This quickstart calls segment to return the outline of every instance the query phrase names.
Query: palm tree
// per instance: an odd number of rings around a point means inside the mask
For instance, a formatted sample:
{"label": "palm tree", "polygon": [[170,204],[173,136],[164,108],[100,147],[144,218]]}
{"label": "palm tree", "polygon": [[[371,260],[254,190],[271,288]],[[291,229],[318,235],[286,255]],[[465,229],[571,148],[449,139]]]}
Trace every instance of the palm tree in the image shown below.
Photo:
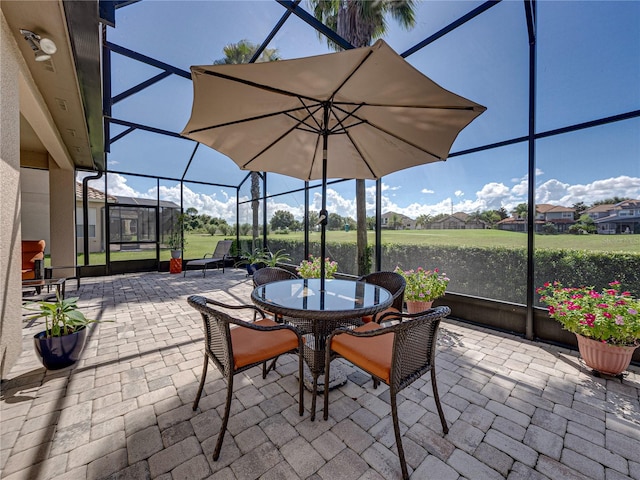
{"label": "palm tree", "polygon": [[[245,40],[241,40],[237,43],[232,43],[227,45],[222,49],[226,57],[214,61],[215,65],[224,64],[234,64],[249,63],[257,51],[260,46]],[[252,245],[251,250],[257,247],[259,232],[259,219],[260,177],[258,172],[251,172],[251,187],[252,229]],[[264,49],[260,55],[256,62],[264,62],[281,60],[277,49]]]}
{"label": "palm tree", "polygon": [[[321,21],[356,48],[370,45],[372,40],[382,37],[386,31],[385,15],[388,14],[405,28],[411,28],[415,24],[413,0],[308,0],[316,18]],[[358,275],[368,274],[368,263],[366,204],[366,194],[365,181],[357,178],[356,184],[357,242],[357,253]],[[341,49],[335,43],[327,39],[328,46],[335,50]],[[318,36],[322,39],[322,35],[319,31]]]}
{"label": "palm tree", "polygon": [[426,229],[431,220],[432,217],[428,214],[420,214],[416,219],[416,227],[420,227],[422,229]]}

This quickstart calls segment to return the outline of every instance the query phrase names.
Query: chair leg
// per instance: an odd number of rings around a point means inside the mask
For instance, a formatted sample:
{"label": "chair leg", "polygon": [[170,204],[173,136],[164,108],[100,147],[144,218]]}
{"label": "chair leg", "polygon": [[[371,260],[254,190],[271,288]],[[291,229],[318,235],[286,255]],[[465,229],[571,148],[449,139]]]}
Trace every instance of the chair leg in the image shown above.
{"label": "chair leg", "polygon": [[303,359],[302,354],[299,350],[298,356],[299,354],[299,415],[303,417],[304,411],[304,381],[303,374],[304,376]]}
{"label": "chair leg", "polygon": [[213,460],[217,461],[219,457],[227,426],[230,413],[230,406],[232,398],[233,390],[233,373],[231,373],[227,379],[227,395],[224,415],[221,427],[213,455]]}
{"label": "chair leg", "polygon": [[265,379],[267,375],[271,370],[275,370],[277,359],[280,357],[278,356],[279,357],[275,357],[267,369],[266,364],[266,362],[263,363],[263,379]]}
{"label": "chair leg", "polygon": [[329,396],[329,387],[328,389],[330,374],[330,363],[329,356],[330,354],[327,346],[327,359],[325,362],[325,384],[324,382],[325,387],[323,393],[324,405],[323,418],[325,421],[328,420]]}
{"label": "chair leg", "polygon": [[202,374],[201,379],[195,400],[192,408],[193,408],[194,412],[196,410],[199,402],[205,381],[208,368],[208,357],[206,353],[204,355],[204,362]]}
{"label": "chair leg", "polygon": [[408,480],[409,478],[408,472],[405,459],[403,446],[401,437],[399,421],[398,419],[397,402],[395,393],[391,393],[391,402],[392,418],[396,440],[396,444],[402,472],[402,476],[403,480]]}
{"label": "chair leg", "polygon": [[311,413],[310,420],[313,421],[315,420],[316,408],[317,386],[318,380],[318,375],[317,373],[313,373],[313,387],[312,394]]}
{"label": "chair leg", "polygon": [[431,372],[431,380],[432,388],[436,405],[440,418],[444,434],[447,434],[449,430],[447,424],[442,407],[440,401],[437,387],[435,370],[435,366],[432,365]]}

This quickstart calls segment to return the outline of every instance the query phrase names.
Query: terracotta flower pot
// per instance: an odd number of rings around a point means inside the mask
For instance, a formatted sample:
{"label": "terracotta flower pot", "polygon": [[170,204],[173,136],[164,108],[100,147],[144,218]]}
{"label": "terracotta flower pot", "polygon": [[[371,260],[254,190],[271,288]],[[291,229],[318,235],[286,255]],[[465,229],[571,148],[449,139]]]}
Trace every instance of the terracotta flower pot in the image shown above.
{"label": "terracotta flower pot", "polygon": [[632,346],[620,346],[607,344],[578,334],[576,334],[580,354],[584,360],[585,364],[594,370],[609,375],[617,375],[625,371],[628,367],[631,361],[634,350],[638,347]]}
{"label": "terracotta flower pot", "polygon": [[407,310],[410,314],[414,313],[418,313],[426,310],[432,307],[433,301],[411,301],[407,300],[406,302],[407,306]]}

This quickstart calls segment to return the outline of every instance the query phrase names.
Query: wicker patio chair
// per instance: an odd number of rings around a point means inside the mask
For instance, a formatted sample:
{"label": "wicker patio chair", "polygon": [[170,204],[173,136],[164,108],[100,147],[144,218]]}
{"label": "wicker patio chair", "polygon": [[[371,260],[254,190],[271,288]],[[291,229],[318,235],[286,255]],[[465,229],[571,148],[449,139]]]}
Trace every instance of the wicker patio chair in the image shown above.
{"label": "wicker patio chair", "polygon": [[[253,282],[254,288],[264,284],[282,280],[296,279],[299,278],[296,274],[280,267],[265,267],[257,270],[253,275]],[[280,315],[276,315],[270,312],[266,311],[266,313],[273,316],[278,322],[282,322],[282,317]],[[256,318],[254,314],[254,320]]]}
{"label": "wicker patio chair", "polygon": [[[397,393],[430,371],[432,388],[437,409],[444,434],[448,433],[448,428],[439,398],[436,381],[435,364],[436,338],[441,319],[450,313],[449,307],[442,306],[414,314],[399,314],[389,313],[382,317],[381,322],[389,318],[402,321],[386,327],[374,322],[367,323],[353,330],[342,328],[333,332],[327,339],[325,367],[325,381],[328,382],[332,354],[341,356],[350,362],[386,384],[390,387],[391,409],[396,441],[403,479],[409,479],[400,432],[396,397]],[[329,392],[327,388],[324,392],[324,419],[328,420]]]}
{"label": "wicker patio chair", "polygon": [[387,289],[393,295],[393,303],[389,308],[372,316],[368,316],[362,317],[362,322],[367,323],[373,321],[379,323],[378,320],[383,315],[390,312],[395,313],[399,313],[403,311],[404,293],[406,283],[405,279],[399,274],[391,271],[382,271],[380,272],[374,272],[360,277],[358,281],[370,283]]}
{"label": "wicker patio chair", "polygon": [[[303,415],[304,408],[303,387],[303,376],[302,337],[293,326],[277,323],[266,318],[260,309],[251,305],[230,306],[208,298],[194,295],[188,298],[188,303],[201,313],[204,325],[205,343],[204,362],[202,376],[192,410],[196,410],[204,387],[209,360],[219,369],[227,383],[227,391],[225,411],[213,456],[214,461],[218,460],[228,422],[233,391],[233,380],[236,375],[262,363],[264,379],[267,374],[266,362],[288,352],[297,353],[299,360],[299,415]],[[263,318],[254,323],[235,318],[218,309],[232,310],[249,309],[256,311]]]}

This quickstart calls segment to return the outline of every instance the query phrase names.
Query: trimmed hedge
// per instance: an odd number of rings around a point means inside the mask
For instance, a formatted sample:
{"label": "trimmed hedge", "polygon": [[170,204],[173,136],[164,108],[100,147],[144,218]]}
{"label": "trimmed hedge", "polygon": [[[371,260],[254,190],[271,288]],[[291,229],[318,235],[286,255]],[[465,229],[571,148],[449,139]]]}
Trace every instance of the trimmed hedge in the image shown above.
{"label": "trimmed hedge", "polygon": [[[406,269],[421,267],[429,269],[438,268],[451,279],[448,291],[521,304],[526,304],[526,275],[527,269],[526,248],[516,249],[501,247],[492,248],[449,246],[429,246],[385,244],[382,249],[382,270],[392,270],[397,266]],[[640,253],[596,252],[577,250],[541,250],[536,250],[534,258],[535,286],[541,286],[544,282],[557,280],[566,285],[586,285],[604,289],[611,280],[620,280],[623,288],[636,297],[640,296]],[[357,270],[355,244],[328,242],[327,247],[328,257],[338,262],[340,273],[356,274]],[[272,250],[283,249],[291,255],[292,263],[298,264],[303,258],[304,246],[302,242],[269,238],[269,245]],[[310,249],[313,255],[321,249],[318,243],[311,243]],[[536,295],[536,305],[541,306]]]}

